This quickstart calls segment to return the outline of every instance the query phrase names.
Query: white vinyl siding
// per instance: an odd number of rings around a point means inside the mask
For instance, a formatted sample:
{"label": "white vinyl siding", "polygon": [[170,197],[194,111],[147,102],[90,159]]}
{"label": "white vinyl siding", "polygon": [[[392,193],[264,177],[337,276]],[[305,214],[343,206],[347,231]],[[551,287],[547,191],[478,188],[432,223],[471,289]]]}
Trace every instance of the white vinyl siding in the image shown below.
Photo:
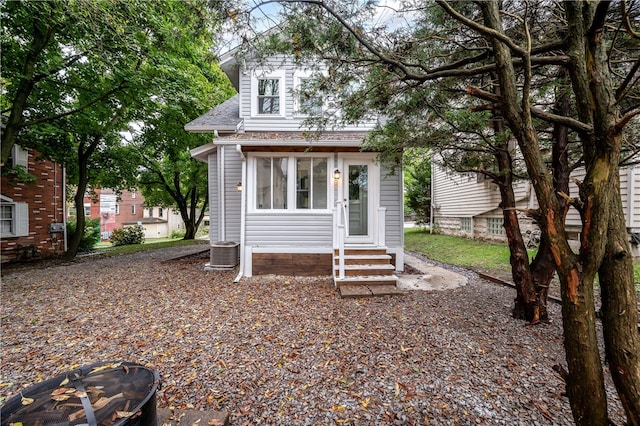
{"label": "white vinyl siding", "polygon": [[396,170],[396,174],[389,174],[389,170],[383,166],[380,173],[380,206],[386,208],[385,216],[386,216],[385,230],[386,240],[386,245],[390,247],[400,247],[403,245],[404,219],[403,202],[402,179],[400,170]]}
{"label": "white vinyl siding", "polygon": [[252,246],[264,246],[317,247],[331,247],[333,242],[332,223],[332,213],[317,214],[295,213],[275,215],[269,214],[252,213],[247,215],[246,230],[246,244]]}
{"label": "white vinyl siding", "polygon": [[[243,120],[243,129],[247,132],[261,131],[282,132],[294,132],[316,130],[304,124],[305,116],[296,113],[297,104],[296,85],[297,76],[311,75],[323,72],[324,68],[316,64],[306,67],[295,66],[291,60],[285,60],[284,56],[275,56],[256,63],[248,62],[245,66],[248,72],[239,72],[239,91],[240,101],[239,110],[240,116]],[[258,114],[257,95],[258,91],[257,82],[258,78],[281,78],[283,85],[280,92],[280,114]],[[368,121],[355,125],[351,125],[334,130],[347,131],[365,131],[370,130],[376,125],[375,121]]]}

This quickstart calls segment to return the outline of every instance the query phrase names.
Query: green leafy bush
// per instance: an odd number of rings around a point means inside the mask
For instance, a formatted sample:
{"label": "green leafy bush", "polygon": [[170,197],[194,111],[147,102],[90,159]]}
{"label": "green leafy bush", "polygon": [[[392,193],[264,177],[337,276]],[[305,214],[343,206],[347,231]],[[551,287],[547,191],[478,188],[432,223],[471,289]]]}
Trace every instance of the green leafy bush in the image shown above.
{"label": "green leafy bush", "polygon": [[[78,250],[80,252],[89,252],[95,249],[95,246],[99,243],[101,238],[100,231],[100,218],[96,218],[94,219],[88,219],[85,221],[84,232]],[[67,222],[67,232],[69,235],[75,232],[77,222]]]}
{"label": "green leafy bush", "polygon": [[111,234],[110,240],[114,246],[130,245],[141,244],[144,240],[144,228],[140,225],[136,225],[127,227],[116,229]]}
{"label": "green leafy bush", "polygon": [[184,238],[185,234],[185,231],[175,230],[171,232],[170,238],[175,239],[179,239]]}

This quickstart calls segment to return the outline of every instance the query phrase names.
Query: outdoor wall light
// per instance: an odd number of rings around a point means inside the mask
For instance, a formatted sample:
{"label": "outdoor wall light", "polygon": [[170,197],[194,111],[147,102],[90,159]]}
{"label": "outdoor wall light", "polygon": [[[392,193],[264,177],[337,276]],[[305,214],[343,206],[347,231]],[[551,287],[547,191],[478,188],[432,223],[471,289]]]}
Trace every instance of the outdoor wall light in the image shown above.
{"label": "outdoor wall light", "polygon": [[333,177],[335,181],[340,180],[341,176],[341,173],[339,169],[335,169],[333,173]]}
{"label": "outdoor wall light", "polygon": [[242,191],[243,187],[242,186],[242,182],[238,182],[236,187],[237,191]]}

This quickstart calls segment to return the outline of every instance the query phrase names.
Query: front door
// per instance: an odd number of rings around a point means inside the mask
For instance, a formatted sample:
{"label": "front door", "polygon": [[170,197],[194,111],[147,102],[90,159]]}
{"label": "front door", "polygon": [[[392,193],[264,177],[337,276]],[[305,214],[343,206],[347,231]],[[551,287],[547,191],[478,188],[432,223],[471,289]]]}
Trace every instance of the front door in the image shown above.
{"label": "front door", "polygon": [[348,233],[344,242],[351,244],[362,244],[373,243],[373,229],[375,209],[374,208],[372,189],[372,182],[375,170],[373,161],[349,159],[345,159],[343,164],[345,176],[343,189],[343,193],[347,207]]}

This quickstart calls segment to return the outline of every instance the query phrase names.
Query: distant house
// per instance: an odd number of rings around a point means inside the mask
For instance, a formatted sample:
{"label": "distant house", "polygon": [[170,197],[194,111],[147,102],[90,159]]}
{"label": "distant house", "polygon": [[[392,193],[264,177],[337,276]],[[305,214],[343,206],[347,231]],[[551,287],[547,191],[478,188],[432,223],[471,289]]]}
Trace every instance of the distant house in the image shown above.
{"label": "distant house", "polygon": [[230,263],[225,243],[238,246],[240,267],[238,277],[267,274],[296,275],[312,275],[333,274],[337,286],[361,284],[395,284],[394,270],[403,271],[403,206],[402,171],[391,174],[387,166],[376,161],[377,152],[364,152],[361,148],[368,131],[373,128],[373,122],[347,127],[310,137],[304,123],[307,113],[322,112],[331,102],[306,90],[309,79],[324,69],[322,64],[296,65],[290,58],[279,56],[260,61],[238,56],[233,50],[221,58],[221,66],[239,92],[236,96],[186,125],[186,131],[212,133],[212,142],[192,150],[192,156],[209,164],[209,178],[211,265]]}
{"label": "distant house", "polygon": [[[502,212],[499,207],[500,195],[498,187],[489,180],[484,180],[474,173],[462,174],[449,171],[434,163],[432,167],[432,205],[434,225],[442,232],[447,234],[501,241],[506,241]],[[636,165],[620,169],[621,191],[623,205],[634,256],[640,256],[640,166]],[[538,207],[532,184],[527,180],[521,180],[514,183],[514,190],[516,198],[516,207],[520,209],[529,209]],[[568,214],[566,224],[570,239],[578,240],[581,227],[579,213],[571,207]],[[521,215],[523,233],[535,227],[529,218]],[[572,176],[579,181],[584,177],[584,169],[578,169]],[[578,187],[572,182],[570,189],[571,194],[578,194]]]}
{"label": "distant house", "polygon": [[163,238],[170,237],[172,232],[184,230],[184,223],[178,212],[170,207],[146,207],[144,198],[139,190],[131,191],[125,190],[118,195],[113,189],[95,189],[93,194],[84,196],[85,217],[93,219],[100,218],[101,239],[107,241],[114,229],[122,228],[128,226],[139,225],[143,226],[146,238]]}
{"label": "distant house", "polygon": [[[0,254],[1,262],[17,261],[37,257],[51,257],[63,254],[66,249],[65,202],[65,179],[63,166],[50,161],[39,159],[37,151],[14,145],[6,165],[2,167],[0,206]],[[16,174],[9,171],[13,166],[19,166],[25,172],[32,176],[32,181],[21,179]]]}

